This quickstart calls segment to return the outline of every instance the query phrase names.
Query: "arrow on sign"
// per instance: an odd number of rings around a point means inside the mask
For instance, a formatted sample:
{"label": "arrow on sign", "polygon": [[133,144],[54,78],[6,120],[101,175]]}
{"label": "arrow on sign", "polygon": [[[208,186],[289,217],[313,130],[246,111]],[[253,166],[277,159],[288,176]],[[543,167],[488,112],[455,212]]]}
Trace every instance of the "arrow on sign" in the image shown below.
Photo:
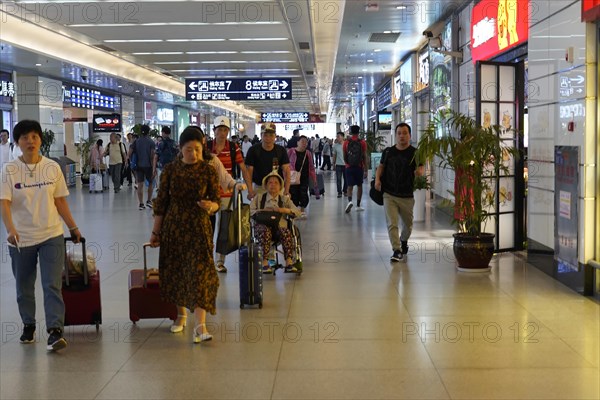
{"label": "arrow on sign", "polygon": [[570,78],[571,81],[576,82],[580,84],[582,84],[585,80],[585,78],[581,75],[579,75],[575,78]]}
{"label": "arrow on sign", "polygon": [[281,89],[285,89],[289,86],[287,82],[286,81],[282,81],[281,86],[280,84],[281,88]]}
{"label": "arrow on sign", "polygon": [[196,82],[192,82],[189,84],[189,88],[192,90],[196,90],[197,88],[197,84]]}

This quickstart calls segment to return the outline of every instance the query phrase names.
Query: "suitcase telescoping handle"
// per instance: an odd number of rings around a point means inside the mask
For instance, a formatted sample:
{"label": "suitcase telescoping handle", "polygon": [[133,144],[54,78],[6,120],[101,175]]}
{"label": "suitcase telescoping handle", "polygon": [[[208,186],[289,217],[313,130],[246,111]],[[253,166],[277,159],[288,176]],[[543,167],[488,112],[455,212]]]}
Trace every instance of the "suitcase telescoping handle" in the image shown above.
{"label": "suitcase telescoping handle", "polygon": [[[82,246],[82,250],[83,262],[82,270],[84,281],[84,285],[88,286],[89,278],[89,274],[87,262],[86,249],[86,240],[84,237],[80,237],[80,242]],[[75,242],[73,237],[64,237],[65,245],[65,261],[64,265],[65,271],[65,285],[68,286],[70,285],[70,282],[68,266],[68,261],[66,253],[66,245],[68,241]]]}
{"label": "suitcase telescoping handle", "polygon": [[242,211],[243,197],[242,192],[241,190],[237,190],[237,184],[234,188],[234,197],[236,197],[237,201],[237,207],[238,232],[237,236],[238,240],[238,249],[241,248],[242,244]]}
{"label": "suitcase telescoping handle", "polygon": [[147,242],[143,244],[143,265],[144,269],[143,280],[143,288],[147,288],[148,271],[147,264],[147,249],[148,247],[152,247],[150,243],[148,242]]}

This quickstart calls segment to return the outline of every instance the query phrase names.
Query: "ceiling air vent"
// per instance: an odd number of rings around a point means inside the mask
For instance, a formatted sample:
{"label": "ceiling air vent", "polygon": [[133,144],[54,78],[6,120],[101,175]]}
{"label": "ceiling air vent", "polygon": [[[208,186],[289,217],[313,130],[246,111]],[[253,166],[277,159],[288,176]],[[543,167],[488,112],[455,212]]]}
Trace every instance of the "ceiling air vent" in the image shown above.
{"label": "ceiling air vent", "polygon": [[314,75],[314,70],[308,70],[304,73],[307,75]]}
{"label": "ceiling air vent", "polygon": [[299,42],[298,45],[300,50],[309,50],[310,48],[310,44],[307,42]]}
{"label": "ceiling air vent", "polygon": [[102,50],[109,52],[116,52],[117,50],[107,46],[103,44],[97,44],[92,46]]}
{"label": "ceiling air vent", "polygon": [[400,35],[400,33],[372,33],[369,38],[368,42],[383,43],[395,43]]}

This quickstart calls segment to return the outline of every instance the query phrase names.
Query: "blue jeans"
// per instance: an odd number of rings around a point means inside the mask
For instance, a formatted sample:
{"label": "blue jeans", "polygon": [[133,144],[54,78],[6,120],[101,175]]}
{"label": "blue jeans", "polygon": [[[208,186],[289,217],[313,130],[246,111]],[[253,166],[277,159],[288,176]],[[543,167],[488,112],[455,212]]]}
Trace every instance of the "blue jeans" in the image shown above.
{"label": "blue jeans", "polygon": [[14,247],[10,246],[9,251],[12,263],[12,269],[16,282],[17,303],[23,324],[35,324],[36,305],[35,298],[35,284],[37,276],[37,263],[39,258],[41,282],[43,290],[46,327],[63,329],[64,323],[65,307],[62,296],[62,272],[64,268],[65,256],[65,247],[64,238],[62,235],[47,240],[37,245],[20,248],[20,252]]}

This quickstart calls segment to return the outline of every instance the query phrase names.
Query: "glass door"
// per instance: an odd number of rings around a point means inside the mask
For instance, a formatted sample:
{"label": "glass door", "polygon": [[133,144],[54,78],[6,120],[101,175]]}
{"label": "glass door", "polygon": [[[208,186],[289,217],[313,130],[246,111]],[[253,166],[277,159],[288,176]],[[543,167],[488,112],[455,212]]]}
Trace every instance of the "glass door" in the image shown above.
{"label": "glass door", "polygon": [[[476,118],[483,126],[500,125],[500,138],[508,146],[515,146],[523,155],[524,83],[524,63],[478,62],[476,68]],[[524,192],[523,157],[516,159],[508,155],[501,160],[509,169],[508,174],[491,177],[495,191],[494,205],[488,211],[491,216],[483,231],[495,234],[495,251],[519,250],[523,248],[524,230],[524,222],[523,202]]]}

